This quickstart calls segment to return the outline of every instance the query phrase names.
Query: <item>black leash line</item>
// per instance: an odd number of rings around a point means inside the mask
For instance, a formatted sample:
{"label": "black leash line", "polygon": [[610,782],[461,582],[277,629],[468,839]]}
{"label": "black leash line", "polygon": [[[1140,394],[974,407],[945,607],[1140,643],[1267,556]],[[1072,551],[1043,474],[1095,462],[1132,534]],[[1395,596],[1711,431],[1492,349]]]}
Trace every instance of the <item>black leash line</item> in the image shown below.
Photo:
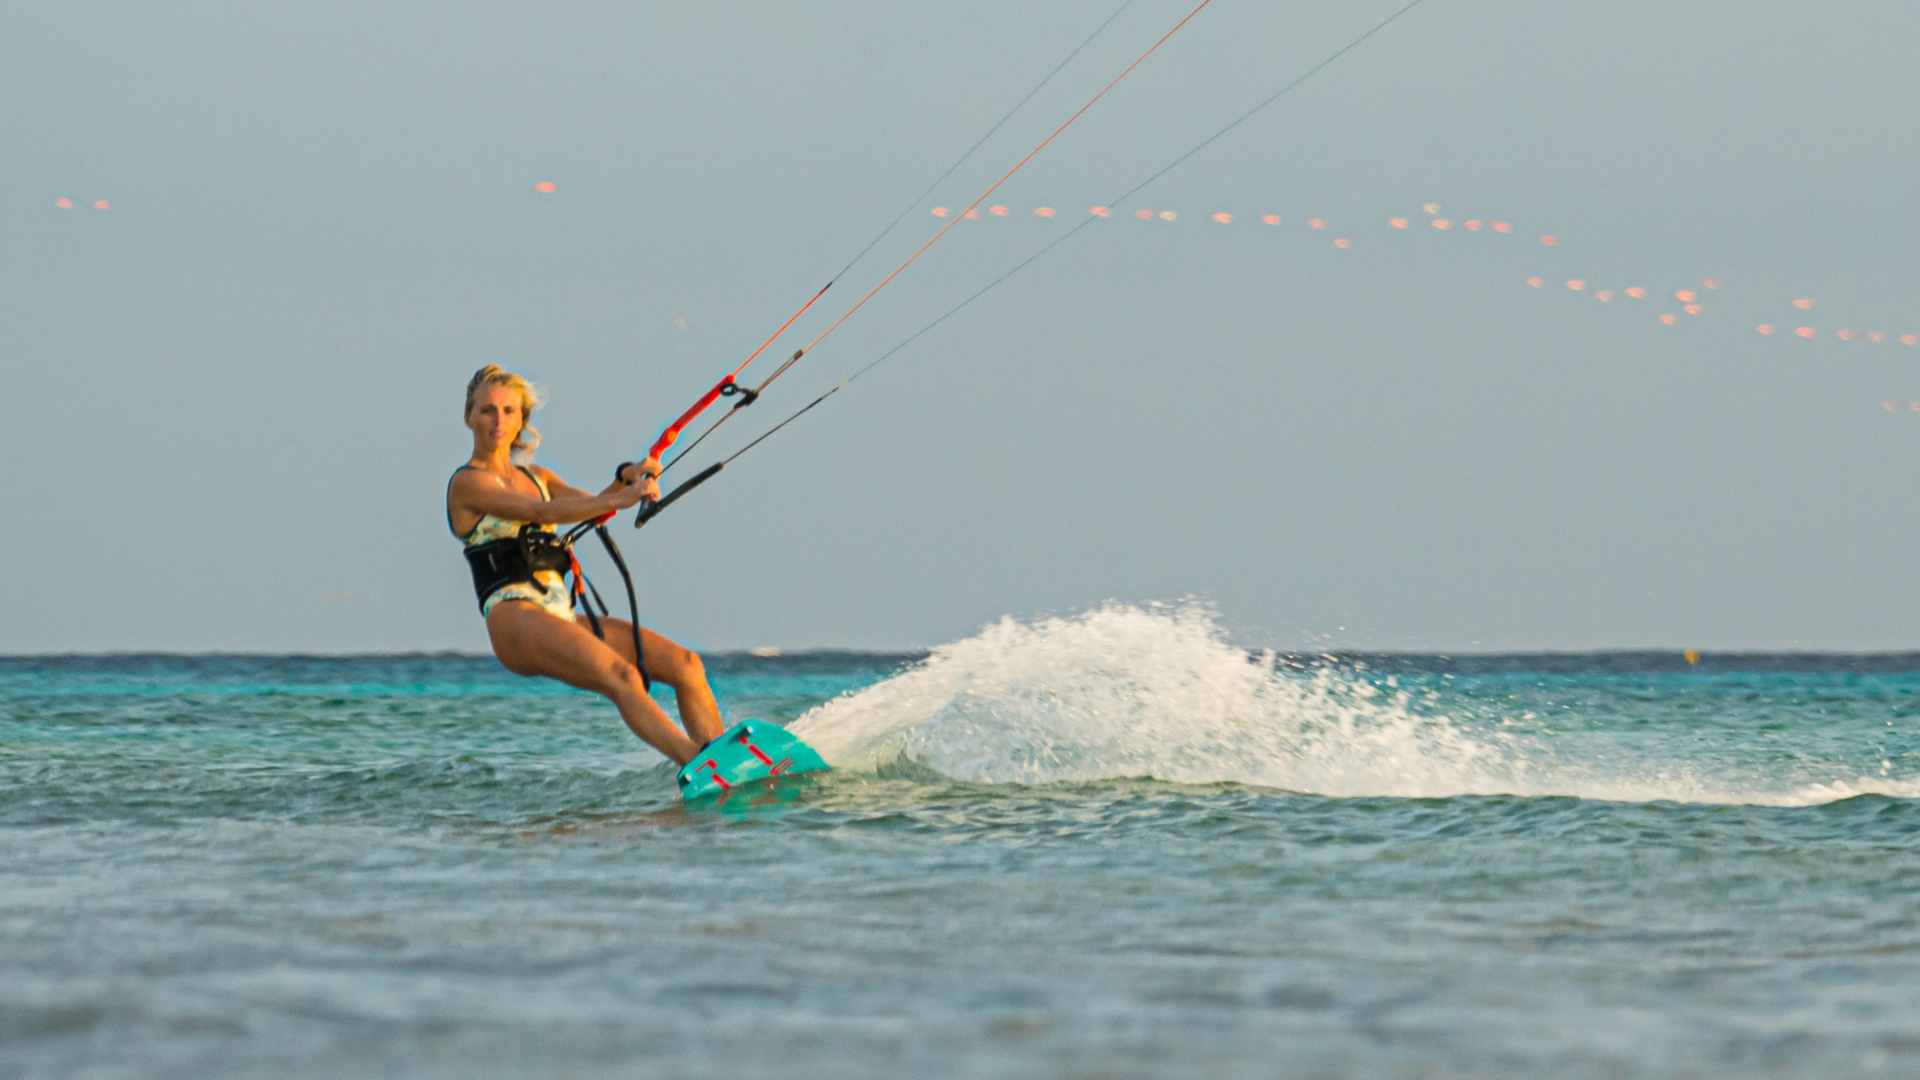
{"label": "black leash line", "polygon": [[[1125,1],[1031,89],[969,148],[949,165],[926,189],[916,196],[864,247],[837,272],[815,298],[822,294],[887,237],[902,221],[970,158],[1130,6],[1135,0]],[[711,424],[697,438],[662,465],[662,474],[675,465],[742,408],[750,404],[772,383],[792,367],[806,353],[804,349],[797,351],[751,390],[737,392],[740,400]],[[764,345],[749,358],[749,362],[764,349]],[[775,337],[793,323],[791,318]]]}
{"label": "black leash line", "polygon": [[902,221],[977,151],[1132,4],[1134,0],[1126,0],[1097,27],[965,152],[948,167],[937,179],[905,206],[889,224],[834,276],[837,280],[896,228]]}
{"label": "black leash line", "polygon": [[[1219,139],[1420,5],[1424,0],[1410,2],[1308,70],[1118,197],[1103,205],[1118,206]],[[895,354],[1030,265],[1098,219],[1090,214],[1079,223],[1014,266],[911,335],[884,352],[823,395],[821,400],[865,374],[880,363]],[[811,408],[818,400],[805,407]]]}
{"label": "black leash line", "polygon": [[[734,460],[882,363],[1039,259],[1097,219],[1092,214],[1067,231],[847,377],[726,458],[674,489],[653,513],[707,479]],[[1387,17],[1139,183],[1105,205],[1118,206],[1356,48],[1425,1],[1413,0]],[[650,512],[636,522],[636,528],[654,515]]]}
{"label": "black leash line", "polygon": [[835,331],[957,225],[971,215],[979,206],[1085,114],[1116,86],[1130,75],[1214,1],[1202,1],[1143,52],[981,194],[833,322],[820,332],[800,350],[801,354],[810,351]]}
{"label": "black leash line", "polygon": [[[792,367],[807,352],[806,348],[798,350],[756,387],[749,389],[735,385],[736,376],[789,328],[845,274],[872,250],[904,220],[908,214],[944,182],[1090,44],[1132,4],[1133,0],[1124,0],[1119,7],[1061,61],[962,155],[958,158],[924,191],[908,204],[864,247],[764,342],[739,365],[711,388],[658,437],[649,451],[649,456],[657,458],[674,442],[685,427],[722,396],[733,396],[738,398],[734,405],[670,460],[662,464],[662,472],[676,464],[737,412],[757,399],[761,391]],[[646,669],[641,635],[636,592],[628,566],[605,526],[612,514],[576,526],[566,537],[569,546],[589,528],[597,533],[621,578],[628,598],[636,665],[644,686],[651,691],[651,679]],[[724,462],[713,465],[692,477],[662,498],[644,500],[636,512],[634,527],[639,528],[678,499],[724,468]],[[597,636],[602,636],[599,622],[590,603],[587,608],[589,619]],[[889,281],[933,242],[929,240],[908,262],[896,270],[885,280]],[[583,582],[591,589],[591,583],[586,581],[584,573],[577,570],[578,564],[576,559],[577,586]],[[1012,171],[1017,171],[1041,148],[1045,146],[1045,141]],[[605,603],[593,588],[593,600],[598,601],[602,612],[606,611]],[[854,306],[854,311],[879,290],[878,286]],[[851,315],[850,311],[831,326],[828,333]],[[1062,125],[1047,141],[1051,141],[1067,125]],[[989,189],[974,206],[991,194],[993,189]],[[1082,114],[1091,106],[1090,102],[1081,109]],[[1205,7],[1211,0],[1203,0],[1200,6]],[[1105,94],[1104,88],[1094,101]],[[824,332],[814,343],[825,337]],[[1133,66],[1138,66],[1141,60],[1136,60]],[[1004,183],[1007,177],[1002,177],[1000,183]],[[1133,68],[1129,67],[1122,77]],[[944,235],[944,228],[939,235]]]}

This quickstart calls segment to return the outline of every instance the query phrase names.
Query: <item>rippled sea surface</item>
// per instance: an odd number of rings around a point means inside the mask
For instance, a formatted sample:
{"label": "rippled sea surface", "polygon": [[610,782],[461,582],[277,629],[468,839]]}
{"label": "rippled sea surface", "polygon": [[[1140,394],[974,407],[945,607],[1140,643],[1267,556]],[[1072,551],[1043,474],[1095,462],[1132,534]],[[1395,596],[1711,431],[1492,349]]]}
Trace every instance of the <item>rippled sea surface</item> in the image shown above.
{"label": "rippled sea surface", "polygon": [[0,658],[0,1076],[1369,1077],[1920,1076],[1920,657],[1611,655],[1489,658],[1263,656],[1229,646],[1203,612],[1110,607],[1069,619],[1002,623],[926,656],[709,657],[724,712],[790,724],[842,768],[718,806],[684,807],[663,764],[595,697],[506,675],[487,657]]}

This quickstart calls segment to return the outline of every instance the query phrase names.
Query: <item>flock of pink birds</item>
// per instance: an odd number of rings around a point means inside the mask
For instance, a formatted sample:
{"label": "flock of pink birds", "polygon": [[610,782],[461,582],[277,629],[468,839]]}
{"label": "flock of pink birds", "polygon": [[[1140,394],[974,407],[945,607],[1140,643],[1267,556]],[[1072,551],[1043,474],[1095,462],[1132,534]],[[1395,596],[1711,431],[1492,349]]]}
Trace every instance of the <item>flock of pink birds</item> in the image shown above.
{"label": "flock of pink birds", "polygon": [[[1675,327],[1685,318],[1703,316],[1705,294],[1720,290],[1720,280],[1706,277],[1695,287],[1678,288],[1670,294],[1678,309],[1659,311],[1654,317],[1662,324]],[[1443,233],[1457,230],[1505,235],[1513,233],[1515,226],[1509,221],[1477,218],[1457,219],[1443,215],[1437,203],[1424,204],[1424,226]],[[1603,287],[1582,278],[1570,278],[1561,283],[1567,290],[1588,295],[1599,302],[1664,300],[1643,285]],[[1842,342],[1920,346],[1920,333],[1870,329],[1843,328],[1831,331],[1832,336]],[[1760,336],[1790,335],[1807,341],[1822,337],[1822,331],[1797,319],[1759,323],[1754,329]],[[1202,218],[1218,225],[1233,225],[1238,221],[1255,222],[1264,227],[1281,227],[1288,220],[1276,212],[1239,216],[1230,211],[1215,211]],[[1182,216],[1175,209],[1133,209],[1131,216],[1140,221],[1175,222]],[[1387,217],[1386,226],[1395,231],[1411,231],[1420,219],[1412,216]],[[1886,400],[1880,404],[1888,412],[1908,411],[1920,414],[1920,403]],[[1014,214],[1009,206],[998,204],[984,208],[986,218],[1005,218]],[[1327,219],[1312,216],[1303,222],[1308,229],[1322,233],[1331,229]],[[1811,312],[1816,306],[1816,300],[1804,297],[1791,300],[1791,308],[1798,312]],[[557,195],[558,187],[554,181],[540,181],[532,187],[536,195]],[[1063,212],[1052,206],[1036,206],[1030,215],[1044,219],[1056,218]],[[1114,218],[1117,212],[1111,207],[1096,204],[1086,211],[1094,218]],[[1340,250],[1352,249],[1355,240],[1349,235],[1335,235],[1330,246]],[[1558,248],[1561,239],[1554,234],[1539,235],[1538,244]],[[1524,280],[1531,288],[1546,289],[1549,279],[1535,275]],[[67,196],[54,200],[58,210],[73,210],[78,204]],[[930,209],[935,218],[945,218],[957,212],[943,205]],[[982,220],[979,208],[959,212],[962,219]],[[101,198],[90,205],[96,211],[109,211],[110,201]]]}

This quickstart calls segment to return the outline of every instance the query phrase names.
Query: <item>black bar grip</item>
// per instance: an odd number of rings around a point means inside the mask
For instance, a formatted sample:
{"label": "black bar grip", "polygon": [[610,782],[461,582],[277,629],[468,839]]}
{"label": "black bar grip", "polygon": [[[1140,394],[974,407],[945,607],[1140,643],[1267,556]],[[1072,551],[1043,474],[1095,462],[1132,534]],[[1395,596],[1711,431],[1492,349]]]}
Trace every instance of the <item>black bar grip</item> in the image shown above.
{"label": "black bar grip", "polygon": [[678,499],[716,474],[724,467],[725,462],[717,462],[687,480],[659,499],[647,501],[641,505],[634,518],[634,528],[639,529]]}

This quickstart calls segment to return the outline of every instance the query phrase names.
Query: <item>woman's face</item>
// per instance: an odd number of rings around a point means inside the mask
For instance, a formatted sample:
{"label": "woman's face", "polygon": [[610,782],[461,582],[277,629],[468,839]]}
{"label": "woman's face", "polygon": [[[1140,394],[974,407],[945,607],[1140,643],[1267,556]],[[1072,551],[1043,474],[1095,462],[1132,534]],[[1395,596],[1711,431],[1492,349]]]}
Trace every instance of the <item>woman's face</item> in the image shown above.
{"label": "woman's face", "polygon": [[518,436],[525,421],[521,393],[514,388],[506,386],[484,386],[476,394],[466,423],[473,432],[480,447],[489,450],[511,444]]}

